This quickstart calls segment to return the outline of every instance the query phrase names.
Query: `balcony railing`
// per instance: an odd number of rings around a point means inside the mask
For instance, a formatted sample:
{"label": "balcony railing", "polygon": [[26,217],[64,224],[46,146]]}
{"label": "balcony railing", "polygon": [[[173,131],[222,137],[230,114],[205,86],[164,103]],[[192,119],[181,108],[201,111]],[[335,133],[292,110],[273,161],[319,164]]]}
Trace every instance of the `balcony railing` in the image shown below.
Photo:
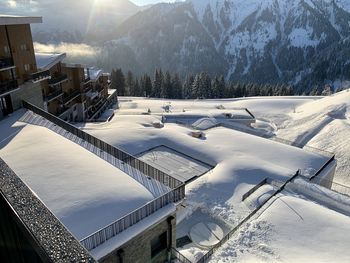
{"label": "balcony railing", "polygon": [[37,72],[32,74],[31,77],[33,82],[38,82],[46,79],[50,79],[51,77],[50,72],[49,70],[45,70],[47,71]]}
{"label": "balcony railing", "polygon": [[57,97],[62,96],[63,94],[63,92],[61,88],[59,89],[58,89],[54,91],[49,93],[48,95],[44,96],[45,101],[49,102],[50,101],[56,98]]}
{"label": "balcony railing", "polygon": [[0,58],[0,70],[8,68],[14,67],[14,63],[12,58]]}
{"label": "balcony railing", "polygon": [[104,90],[104,86],[100,84],[99,84],[97,85],[96,86],[96,91],[100,92]]}
{"label": "balcony railing", "polygon": [[51,77],[51,78],[48,82],[49,85],[56,85],[68,79],[68,78],[66,74],[62,74],[57,76]]}
{"label": "balcony railing", "polygon": [[68,94],[66,93],[63,94],[63,103],[65,104],[69,102],[77,97],[81,94],[79,90],[74,90],[74,91]]}
{"label": "balcony railing", "polygon": [[14,90],[18,88],[18,85],[16,80],[12,80],[8,81],[0,82],[0,95]]}
{"label": "balcony railing", "polygon": [[83,82],[85,84],[89,83],[91,80],[91,78],[90,77],[86,77]]}

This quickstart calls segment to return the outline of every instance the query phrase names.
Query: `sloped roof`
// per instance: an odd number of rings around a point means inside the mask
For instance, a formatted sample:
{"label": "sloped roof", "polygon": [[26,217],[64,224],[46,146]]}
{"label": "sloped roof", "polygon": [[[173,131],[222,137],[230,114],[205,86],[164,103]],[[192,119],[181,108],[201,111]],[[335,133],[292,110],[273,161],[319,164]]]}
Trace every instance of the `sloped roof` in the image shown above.
{"label": "sloped roof", "polygon": [[43,70],[48,70],[58,63],[63,61],[64,58],[66,58],[66,53],[35,53],[36,61],[38,69]]}

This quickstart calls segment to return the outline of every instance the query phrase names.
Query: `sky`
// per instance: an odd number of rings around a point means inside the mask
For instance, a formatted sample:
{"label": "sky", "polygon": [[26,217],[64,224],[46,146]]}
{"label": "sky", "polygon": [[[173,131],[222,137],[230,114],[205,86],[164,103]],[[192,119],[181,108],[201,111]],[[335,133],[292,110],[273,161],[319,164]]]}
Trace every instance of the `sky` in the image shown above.
{"label": "sky", "polygon": [[174,2],[177,0],[130,0],[133,2],[138,5],[144,5],[157,3],[162,2]]}

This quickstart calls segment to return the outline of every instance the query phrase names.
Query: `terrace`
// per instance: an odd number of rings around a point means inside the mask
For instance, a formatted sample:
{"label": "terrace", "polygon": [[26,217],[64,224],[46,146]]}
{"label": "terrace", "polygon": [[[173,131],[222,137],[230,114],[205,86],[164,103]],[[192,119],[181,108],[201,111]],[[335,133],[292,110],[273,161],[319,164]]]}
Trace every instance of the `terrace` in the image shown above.
{"label": "terrace", "polygon": [[64,104],[67,104],[81,95],[80,91],[78,90],[73,90],[72,92],[72,90],[68,93],[64,92],[63,95],[62,99]]}
{"label": "terrace", "polygon": [[51,79],[51,75],[49,70],[45,70],[43,71],[37,72],[32,74],[31,76],[32,80],[34,83],[42,81],[47,79]]}
{"label": "terrace", "polygon": [[0,58],[0,71],[10,70],[11,69],[15,68],[15,66],[12,58]]}
{"label": "terrace", "polygon": [[18,87],[17,80],[9,80],[5,81],[1,81],[0,84],[0,95],[3,95],[14,91],[19,88]]}
{"label": "terrace", "polygon": [[50,77],[52,78],[48,80],[48,84],[52,86],[54,86],[66,81],[68,81],[68,76],[65,74],[59,73],[53,76]]}
{"label": "terrace", "polygon": [[49,93],[45,95],[44,96],[44,100],[47,102],[49,102],[59,97],[63,96],[63,92],[61,87],[59,87],[55,89],[50,89]]}

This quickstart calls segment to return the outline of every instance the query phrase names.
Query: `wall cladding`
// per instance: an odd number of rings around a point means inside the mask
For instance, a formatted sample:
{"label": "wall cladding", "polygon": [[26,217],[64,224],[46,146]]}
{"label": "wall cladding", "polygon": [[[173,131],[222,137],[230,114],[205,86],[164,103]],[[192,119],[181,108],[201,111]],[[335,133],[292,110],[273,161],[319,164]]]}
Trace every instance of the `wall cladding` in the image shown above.
{"label": "wall cladding", "polygon": [[167,236],[169,238],[168,224],[167,219],[173,217],[171,221],[172,229],[172,236],[171,247],[174,247],[176,242],[176,215],[172,214],[156,225],[143,232],[137,236],[102,259],[98,262],[105,263],[121,263],[118,256],[118,251],[123,250],[123,263],[162,263],[166,260],[168,255],[166,249],[151,259],[151,240],[156,237],[160,235],[166,231],[168,231]]}

